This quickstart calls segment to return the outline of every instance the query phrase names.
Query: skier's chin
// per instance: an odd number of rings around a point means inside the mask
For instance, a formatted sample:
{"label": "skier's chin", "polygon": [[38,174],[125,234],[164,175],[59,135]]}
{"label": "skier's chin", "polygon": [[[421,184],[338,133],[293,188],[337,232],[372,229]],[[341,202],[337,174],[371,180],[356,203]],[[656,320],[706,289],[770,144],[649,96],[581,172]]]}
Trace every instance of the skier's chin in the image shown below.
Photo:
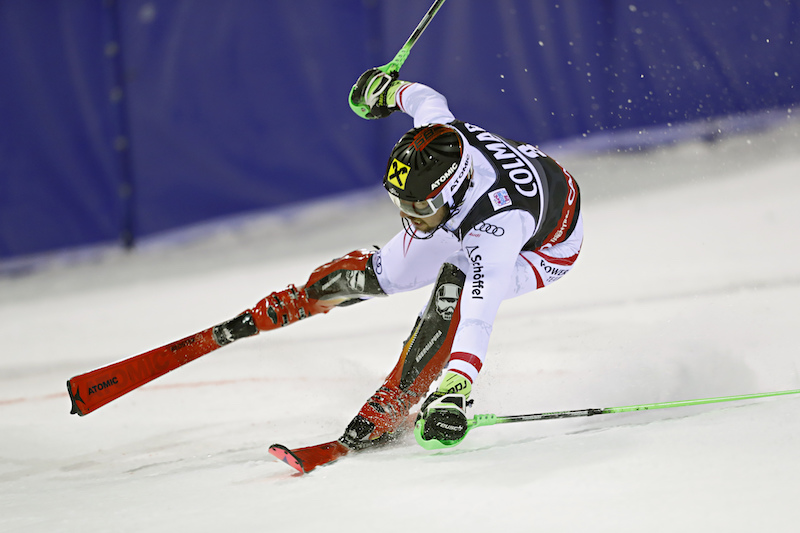
{"label": "skier's chin", "polygon": [[428,225],[424,223],[411,222],[415,230],[422,233],[430,233],[430,232],[432,228]]}

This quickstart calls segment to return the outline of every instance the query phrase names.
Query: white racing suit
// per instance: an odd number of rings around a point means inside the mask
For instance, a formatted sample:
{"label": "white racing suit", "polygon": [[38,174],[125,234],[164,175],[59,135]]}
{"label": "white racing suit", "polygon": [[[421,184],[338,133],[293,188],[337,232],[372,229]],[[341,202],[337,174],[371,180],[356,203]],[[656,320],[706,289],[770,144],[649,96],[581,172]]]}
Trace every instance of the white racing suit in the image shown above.
{"label": "white racing suit", "polygon": [[340,441],[350,448],[366,447],[393,437],[407,420],[408,411],[428,393],[430,386],[444,369],[466,377],[472,384],[484,365],[493,324],[501,302],[548,285],[570,271],[581,249],[583,235],[579,189],[573,178],[553,160],[533,146],[506,139],[470,124],[455,120],[441,94],[422,84],[405,84],[396,92],[397,107],[414,118],[415,127],[433,123],[449,124],[460,132],[474,164],[470,186],[443,226],[420,239],[402,230],[377,252],[357,250],[317,268],[301,290],[294,287],[270,295],[246,314],[254,319],[254,328],[260,331],[282,327],[297,320],[375,296],[388,295],[432,285],[432,293],[406,342],[396,365],[382,385],[348,425]]}
{"label": "white racing suit", "polygon": [[427,86],[416,83],[400,88],[396,97],[398,108],[413,117],[415,127],[433,123],[451,124],[464,133],[474,164],[472,184],[463,201],[443,227],[429,239],[415,239],[402,230],[375,254],[372,264],[380,286],[386,294],[408,291],[433,284],[443,263],[452,263],[466,275],[460,303],[460,320],[457,326],[447,369],[463,374],[473,383],[485,361],[493,324],[501,302],[548,285],[559,279],[571,269],[580,251],[583,235],[578,186],[565,170],[533,146],[506,140],[475,126],[456,121],[442,95]]}

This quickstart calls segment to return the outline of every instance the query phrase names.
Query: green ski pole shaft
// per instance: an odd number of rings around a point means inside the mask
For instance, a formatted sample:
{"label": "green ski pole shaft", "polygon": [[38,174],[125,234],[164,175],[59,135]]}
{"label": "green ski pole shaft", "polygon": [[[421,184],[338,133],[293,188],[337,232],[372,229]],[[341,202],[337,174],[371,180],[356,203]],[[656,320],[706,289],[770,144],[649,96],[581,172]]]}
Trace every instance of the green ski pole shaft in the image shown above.
{"label": "green ski pole shaft", "polygon": [[415,436],[418,443],[425,449],[432,450],[446,448],[455,446],[461,442],[471,430],[478,427],[509,423],[584,417],[598,415],[680,407],[773,397],[800,393],[800,389],[732,396],[654,403],[615,407],[548,412],[532,414],[507,416],[500,416],[493,414],[480,414],[467,421],[467,430],[461,438],[451,441],[426,440],[422,437],[424,430],[424,420],[417,421],[415,428]]}
{"label": "green ski pole shaft", "polygon": [[[412,48],[439,9],[443,4],[445,0],[435,0],[433,4],[404,45],[390,62],[377,68],[379,70],[393,78],[396,78],[399,71],[409,54]],[[358,82],[351,90],[348,100],[350,106],[354,113],[361,117],[367,119],[370,108],[362,102],[357,102],[355,94],[358,86]]]}
{"label": "green ski pole shaft", "polygon": [[387,64],[379,67],[379,70],[388,73],[398,72],[407,58],[413,46],[422,34],[445,1],[446,0],[435,0],[435,1],[406,42],[391,61]]}
{"label": "green ski pole shaft", "polygon": [[524,415],[502,416],[491,414],[477,415],[468,422],[468,429],[497,424],[569,418],[584,417],[596,415],[650,410],[699,405],[756,399],[786,395],[799,394],[800,390],[782,391],[700,399],[665,402],[616,407],[583,409],[579,410],[550,412]]}

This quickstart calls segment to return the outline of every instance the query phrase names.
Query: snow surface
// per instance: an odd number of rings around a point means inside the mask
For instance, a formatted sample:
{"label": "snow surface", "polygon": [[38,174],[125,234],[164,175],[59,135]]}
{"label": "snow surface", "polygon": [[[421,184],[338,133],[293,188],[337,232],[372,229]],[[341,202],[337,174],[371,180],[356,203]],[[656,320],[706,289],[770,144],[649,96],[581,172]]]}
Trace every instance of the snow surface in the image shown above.
{"label": "snow surface", "polygon": [[[231,345],[184,367],[84,417],[70,416],[65,382],[69,377],[166,343],[231,318],[273,290],[304,281],[313,267],[353,249],[384,243],[400,226],[382,191],[374,190],[272,215],[246,219],[209,234],[200,231],[151,241],[133,253],[113,252],[88,260],[54,264],[30,275],[0,278],[0,532],[353,531],[786,532],[797,531],[800,469],[800,396],[480,428],[456,448],[430,453],[409,440],[392,447],[366,452],[301,477],[266,453],[269,444],[308,445],[335,438],[392,366],[427,294],[425,290],[361,304]],[[574,174],[584,190],[585,245],[574,271],[550,288],[504,303],[497,321],[487,363],[474,389],[475,411],[507,415],[800,389],[799,320],[800,126],[791,120],[774,129],[706,142],[690,142],[643,153],[585,156],[552,151]]]}

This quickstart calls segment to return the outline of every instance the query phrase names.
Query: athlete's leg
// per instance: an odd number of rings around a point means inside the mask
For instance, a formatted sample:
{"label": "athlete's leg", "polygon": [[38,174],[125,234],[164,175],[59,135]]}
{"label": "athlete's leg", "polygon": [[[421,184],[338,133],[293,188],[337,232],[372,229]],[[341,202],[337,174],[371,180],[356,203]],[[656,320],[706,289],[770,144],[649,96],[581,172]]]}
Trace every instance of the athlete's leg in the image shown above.
{"label": "athlete's leg", "polygon": [[515,272],[515,283],[511,283],[506,299],[512,298],[549,285],[560,279],[571,270],[580,252],[583,239],[583,227],[582,214],[579,218],[573,231],[569,238],[563,242],[548,248],[541,248],[534,251],[523,251],[517,261]]}
{"label": "athlete's leg", "polygon": [[442,267],[425,310],[419,318],[403,348],[398,362],[381,387],[364,405],[349,425],[340,440],[350,447],[357,448],[367,446],[390,437],[404,422],[410,410],[427,392],[430,386],[441,372],[449,357],[454,335],[459,321],[459,303],[464,281],[464,272],[446,262]]}

